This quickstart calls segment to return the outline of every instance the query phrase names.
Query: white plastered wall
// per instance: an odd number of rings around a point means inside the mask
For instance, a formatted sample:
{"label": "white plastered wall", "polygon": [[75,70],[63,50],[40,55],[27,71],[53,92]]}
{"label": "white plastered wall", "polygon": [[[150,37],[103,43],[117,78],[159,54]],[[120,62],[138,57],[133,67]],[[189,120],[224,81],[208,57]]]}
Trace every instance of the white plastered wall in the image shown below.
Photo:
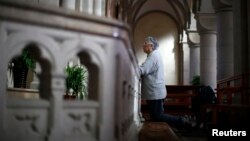
{"label": "white plastered wall", "polygon": [[134,38],[135,36],[134,42],[136,54],[139,64],[139,65],[143,63],[146,58],[146,54],[143,52],[142,45],[145,37],[149,36],[153,36],[157,38],[159,42],[159,49],[163,58],[164,65],[165,71],[164,78],[165,76],[165,83],[168,85],[174,85],[178,83],[178,66],[177,68],[178,60],[178,45],[177,47],[178,39],[178,31],[176,25],[172,19],[167,15],[163,13],[157,12],[153,12],[155,13],[151,13],[147,14],[141,18],[139,20],[136,25],[134,33]]}

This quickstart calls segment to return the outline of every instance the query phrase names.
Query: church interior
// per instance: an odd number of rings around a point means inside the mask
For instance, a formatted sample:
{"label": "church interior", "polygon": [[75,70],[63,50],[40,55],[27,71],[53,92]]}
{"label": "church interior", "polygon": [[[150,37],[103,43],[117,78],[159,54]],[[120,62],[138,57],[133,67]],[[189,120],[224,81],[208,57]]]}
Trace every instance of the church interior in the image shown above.
{"label": "church interior", "polygon": [[[213,133],[214,129],[236,133],[228,136],[250,136],[247,131],[250,131],[250,82],[250,1],[246,0],[0,0],[0,137],[0,141],[159,141],[201,141],[214,140]],[[159,43],[159,50],[162,56],[164,67],[164,77],[167,93],[163,106],[166,113],[185,116],[190,120],[191,126],[184,129],[177,129],[164,122],[152,122],[149,117],[147,102],[141,98],[141,79],[139,75],[138,67],[144,62],[147,56],[143,51],[144,38],[148,36],[155,36]]]}

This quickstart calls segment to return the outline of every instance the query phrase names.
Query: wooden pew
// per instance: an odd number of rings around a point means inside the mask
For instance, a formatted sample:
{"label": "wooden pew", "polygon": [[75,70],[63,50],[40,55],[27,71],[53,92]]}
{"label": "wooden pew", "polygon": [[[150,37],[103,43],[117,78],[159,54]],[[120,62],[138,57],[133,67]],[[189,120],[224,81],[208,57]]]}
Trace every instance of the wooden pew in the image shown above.
{"label": "wooden pew", "polygon": [[[166,85],[167,95],[167,96],[164,102],[164,111],[167,113],[177,115],[186,115],[184,114],[192,115],[192,98],[198,94],[200,87],[201,86],[183,85]],[[148,109],[147,104],[145,100],[142,100],[141,103],[141,110],[144,117],[146,117],[146,121],[148,118]]]}
{"label": "wooden pew", "polygon": [[[207,104],[203,106],[203,110],[204,110],[202,114],[203,119],[205,119],[205,115],[207,111],[211,111],[212,116],[211,121],[204,121],[207,123],[210,122],[211,126],[216,126],[221,123],[219,123],[219,117],[220,119],[219,113],[223,112],[228,114],[229,116],[236,113],[238,114],[238,118],[234,120],[243,120],[247,118],[248,117],[245,117],[250,115],[249,94],[248,80],[248,75],[244,74],[239,75],[224,79],[217,82],[217,90],[216,88],[217,94],[217,103],[215,104]],[[233,123],[227,123],[230,124],[235,124]],[[230,117],[227,118],[230,119]],[[234,122],[236,121],[231,121]]]}
{"label": "wooden pew", "polygon": [[167,95],[166,99],[164,103],[165,110],[168,114],[169,113],[180,115],[186,114],[190,115],[194,114],[192,112],[192,101],[193,97],[197,96],[199,92],[200,86],[186,85],[167,85],[166,87],[167,91]]}

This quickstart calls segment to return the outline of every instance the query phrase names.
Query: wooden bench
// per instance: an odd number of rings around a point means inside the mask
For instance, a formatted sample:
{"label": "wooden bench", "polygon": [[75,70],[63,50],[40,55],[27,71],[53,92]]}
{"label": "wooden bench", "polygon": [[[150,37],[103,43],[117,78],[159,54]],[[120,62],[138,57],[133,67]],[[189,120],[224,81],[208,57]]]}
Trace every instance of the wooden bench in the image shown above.
{"label": "wooden bench", "polygon": [[[192,114],[192,98],[198,94],[200,87],[201,86],[183,85],[166,85],[167,92],[167,96],[164,102],[164,109],[166,113],[173,114],[177,115]],[[141,103],[141,109],[144,116],[148,114],[147,104],[146,101],[142,100]]]}
{"label": "wooden bench", "polygon": [[192,114],[192,101],[193,97],[197,96],[199,92],[200,86],[184,85],[167,85],[166,87],[167,91],[167,95],[166,99],[164,103],[165,111],[168,113],[176,114],[180,115],[187,114]]}
{"label": "wooden bench", "polygon": [[[237,114],[237,119],[234,120],[246,120],[248,115],[250,115],[249,94],[249,90],[246,79],[249,77],[244,74],[243,75],[239,75],[228,78],[217,82],[217,90],[216,88],[217,94],[217,103],[215,104],[205,104],[203,107],[202,117],[203,119],[206,123],[211,122],[209,123],[213,126],[217,126],[219,123],[220,125],[219,120],[221,118],[218,114],[223,112],[228,114],[229,115],[228,119],[230,119],[230,115],[238,113]],[[208,111],[210,111],[212,115],[210,121],[207,121],[205,119],[207,119],[205,115]],[[233,124],[235,124],[231,122],[237,122],[235,121],[229,121],[228,125]]]}

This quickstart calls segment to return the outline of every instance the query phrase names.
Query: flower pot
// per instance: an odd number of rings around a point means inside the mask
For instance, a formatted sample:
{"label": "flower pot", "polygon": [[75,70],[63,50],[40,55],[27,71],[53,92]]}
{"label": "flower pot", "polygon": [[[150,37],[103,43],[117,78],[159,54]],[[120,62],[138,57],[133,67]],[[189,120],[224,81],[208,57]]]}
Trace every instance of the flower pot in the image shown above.
{"label": "flower pot", "polygon": [[67,100],[75,100],[77,98],[75,97],[77,96],[73,95],[66,94],[65,96],[64,94],[64,99]]}

